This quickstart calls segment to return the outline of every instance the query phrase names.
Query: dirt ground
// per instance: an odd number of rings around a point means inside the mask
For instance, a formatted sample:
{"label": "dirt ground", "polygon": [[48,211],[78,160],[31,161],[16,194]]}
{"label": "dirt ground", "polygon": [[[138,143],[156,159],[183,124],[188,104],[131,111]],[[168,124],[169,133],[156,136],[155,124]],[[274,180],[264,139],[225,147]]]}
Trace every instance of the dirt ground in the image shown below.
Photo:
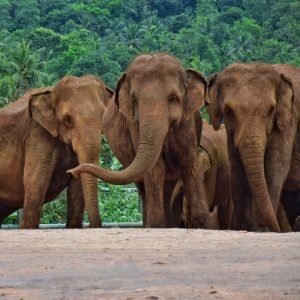
{"label": "dirt ground", "polygon": [[175,229],[115,229],[55,230],[0,230],[0,299],[137,299],[292,299],[300,299],[300,233],[277,234]]}

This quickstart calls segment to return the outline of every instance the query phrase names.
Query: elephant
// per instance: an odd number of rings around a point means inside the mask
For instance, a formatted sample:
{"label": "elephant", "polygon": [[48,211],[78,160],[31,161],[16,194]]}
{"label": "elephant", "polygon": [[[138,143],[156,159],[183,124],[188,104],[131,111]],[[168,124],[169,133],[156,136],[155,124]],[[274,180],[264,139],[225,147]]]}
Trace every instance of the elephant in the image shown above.
{"label": "elephant", "polygon": [[[212,127],[207,121],[203,120],[203,125],[201,139],[198,150],[198,157],[201,167],[204,172],[204,186],[207,198],[207,204],[211,212],[213,212],[213,218],[211,218],[210,223],[207,223],[205,229],[230,229],[232,217],[233,207],[231,198],[230,183],[230,177],[229,162],[227,150],[227,139],[225,126],[222,124],[219,131],[214,131]],[[179,226],[187,223],[189,213],[193,208],[189,206],[184,196],[184,190],[182,186],[182,181],[180,178],[173,192],[170,203],[173,214],[174,222]]]}
{"label": "elephant", "polygon": [[53,87],[34,89],[26,93],[18,100],[1,109],[0,116],[0,223],[10,214],[20,208],[24,208],[21,228],[33,229],[38,228],[43,204],[54,199],[67,187],[67,228],[81,228],[84,208],[86,207],[91,227],[101,227],[101,220],[98,206],[97,181],[94,177],[87,174],[82,174],[81,178],[74,178],[65,171],[83,162],[98,164],[101,147],[100,138],[102,131],[101,119],[106,105],[113,93],[101,80],[93,76],[76,77],[66,76]]}
{"label": "elephant", "polygon": [[235,229],[242,230],[268,231],[280,232],[281,229],[277,219],[277,213],[280,201],[281,192],[289,171],[293,147],[297,129],[297,113],[295,105],[293,84],[290,78],[281,72],[277,72],[273,66],[262,63],[237,63],[229,66],[209,80],[208,90],[209,113],[214,130],[219,130],[222,118],[226,127],[229,159],[231,172],[230,176],[234,214],[233,224]]}
{"label": "elephant", "polygon": [[[142,182],[142,188],[144,192],[144,210],[143,219],[145,227],[171,227],[170,215],[168,200],[180,175],[183,179],[183,183],[188,201],[194,208],[191,214],[189,222],[192,227],[203,227],[210,216],[201,179],[204,175],[198,160],[197,149],[197,138],[202,132],[197,132],[195,124],[196,120],[201,124],[202,120],[198,108],[203,106],[206,90],[206,80],[200,72],[190,69],[185,70],[177,58],[166,53],[141,54],[132,61],[127,70],[118,81],[114,101],[105,113],[110,114],[110,124],[117,124],[113,116],[117,114],[122,115],[119,121],[122,127],[123,134],[110,134],[111,143],[114,152],[126,163],[124,170],[114,172],[91,164],[83,164],[69,171],[76,177],[82,172],[86,172],[113,184],[126,184],[132,182]],[[121,139],[121,145],[117,145]]]}
{"label": "elephant", "polygon": [[294,142],[291,161],[291,167],[289,171],[288,175],[283,188],[281,199],[282,204],[286,212],[289,222],[290,226],[295,230],[300,231],[300,69],[296,67],[290,65],[284,64],[274,64],[273,66],[276,70],[278,72],[290,78],[293,85],[295,102],[298,119],[297,128],[297,134]]}

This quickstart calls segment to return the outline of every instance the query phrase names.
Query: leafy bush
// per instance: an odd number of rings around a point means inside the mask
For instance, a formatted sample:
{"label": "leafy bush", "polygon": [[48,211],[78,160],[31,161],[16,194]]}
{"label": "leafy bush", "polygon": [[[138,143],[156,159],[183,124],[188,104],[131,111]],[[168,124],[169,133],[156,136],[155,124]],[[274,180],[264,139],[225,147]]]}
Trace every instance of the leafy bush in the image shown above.
{"label": "leafy bush", "polygon": [[[141,221],[141,215],[139,207],[139,202],[138,195],[136,191],[128,191],[120,186],[108,185],[104,188],[99,185],[98,188],[98,192],[99,206],[102,219],[102,222],[134,222]],[[65,223],[67,214],[66,199],[66,192],[63,192],[58,198],[57,200],[48,203],[44,205],[42,218],[40,223],[46,224]],[[88,218],[86,212],[84,215],[84,222],[88,222]]]}
{"label": "leafy bush", "polygon": [[[140,204],[138,195],[136,191],[127,191],[122,186],[105,185],[107,186],[104,191],[99,184],[99,205],[102,221],[103,222],[137,222],[142,220],[142,216],[140,212]],[[40,222],[42,224],[51,224],[66,223],[67,217],[67,204],[66,191],[64,191],[57,199],[44,205],[42,215]],[[18,217],[16,212],[8,217],[3,222],[3,224],[18,224]],[[84,222],[89,222],[86,212],[84,215]]]}

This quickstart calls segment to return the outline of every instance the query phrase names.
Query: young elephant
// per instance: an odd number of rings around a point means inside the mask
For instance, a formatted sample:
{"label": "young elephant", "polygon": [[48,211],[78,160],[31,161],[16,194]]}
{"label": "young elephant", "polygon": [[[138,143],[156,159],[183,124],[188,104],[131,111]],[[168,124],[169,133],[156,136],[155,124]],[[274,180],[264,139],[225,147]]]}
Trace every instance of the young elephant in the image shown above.
{"label": "young elephant", "polygon": [[105,108],[105,104],[111,96],[112,92],[106,88],[102,81],[92,76],[86,76],[81,78],[73,77],[65,77],[54,87],[38,89],[27,92],[22,98],[0,110],[0,225],[4,218],[19,208],[24,208],[22,228],[38,228],[42,207],[44,203],[52,200],[67,187],[68,215],[67,228],[82,227],[83,210],[85,204],[92,227],[101,227],[101,221],[98,207],[97,186],[96,178],[83,173],[80,180],[66,174],[66,170],[75,166],[80,162],[98,163],[100,151],[101,119]]}
{"label": "young elephant", "polygon": [[244,230],[262,230],[266,226],[271,231],[281,232],[276,216],[279,205],[281,191],[288,174],[297,127],[297,116],[295,107],[293,86],[291,80],[284,74],[278,72],[270,65],[254,63],[252,64],[233,64],[211,79],[209,85],[209,96],[210,106],[209,111],[213,126],[215,130],[220,128],[221,119],[223,118],[227,133],[229,160],[230,160],[232,197],[234,205],[234,223],[235,229]]}
{"label": "young elephant", "polygon": [[[206,224],[209,214],[201,179],[203,175],[197,156],[197,135],[194,123],[195,115],[199,115],[198,108],[203,105],[206,88],[206,80],[199,72],[192,70],[185,70],[176,58],[167,54],[145,54],[135,58],[124,75],[118,81],[114,103],[106,110],[111,118],[109,124],[119,124],[124,129],[120,135],[111,132],[109,139],[113,149],[117,156],[128,165],[125,170],[114,172],[91,165],[82,165],[70,171],[75,176],[83,172],[87,172],[113,184],[125,184],[131,182],[143,181],[145,191],[144,212],[144,226],[149,227],[166,227],[170,226],[169,206],[163,202],[168,201],[178,178],[182,177],[188,201],[195,208],[191,215],[191,227],[202,227]],[[122,116],[117,123],[114,117],[117,113],[117,109]],[[120,152],[121,146],[116,146],[121,139],[125,153]]]}
{"label": "young elephant", "polygon": [[[201,167],[204,172],[204,186],[207,198],[207,204],[209,208],[213,213],[213,217],[206,225],[205,229],[230,229],[233,209],[231,197],[229,172],[230,174],[227,148],[226,131],[224,125],[221,125],[220,131],[214,131],[211,125],[209,125],[204,119],[201,139],[198,150],[198,157]],[[179,227],[182,221],[186,224],[188,224],[189,216],[193,207],[189,206],[184,196],[184,190],[182,184],[182,180],[179,180],[173,192],[170,203],[171,203],[171,210],[173,214],[173,221]]]}

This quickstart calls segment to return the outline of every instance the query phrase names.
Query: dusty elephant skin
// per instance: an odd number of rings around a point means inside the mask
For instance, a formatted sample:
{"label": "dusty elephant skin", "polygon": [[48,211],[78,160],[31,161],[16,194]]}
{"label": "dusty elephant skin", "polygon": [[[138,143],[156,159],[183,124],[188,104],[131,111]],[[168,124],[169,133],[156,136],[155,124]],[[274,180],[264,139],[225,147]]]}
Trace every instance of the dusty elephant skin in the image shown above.
{"label": "dusty elephant skin", "polygon": [[131,162],[124,171],[114,172],[89,165],[84,165],[70,171],[75,175],[83,172],[87,172],[96,176],[107,182],[115,184],[123,184],[143,180],[145,192],[144,213],[144,223],[146,227],[162,227],[171,226],[169,206],[163,203],[169,198],[178,178],[182,176],[188,201],[193,207],[189,222],[192,227],[203,227],[209,217],[209,213],[205,198],[204,190],[201,184],[202,171],[197,158],[197,134],[195,126],[195,118],[202,120],[197,108],[203,106],[206,89],[206,81],[200,73],[194,70],[185,70],[175,57],[165,54],[148,54],[136,57],[130,65],[127,71],[118,82],[114,101],[108,109],[111,116],[106,117],[113,123],[117,109],[123,116],[124,126],[121,130],[126,136],[123,140],[128,140],[128,147],[121,150],[120,146],[113,146],[119,142],[112,137],[110,143],[116,155],[122,158],[126,163]]}
{"label": "dusty elephant skin", "polygon": [[[222,124],[220,130],[216,131],[203,119],[203,126],[201,138],[198,151],[198,158],[201,168],[204,172],[203,183],[205,190],[208,208],[213,214],[213,216],[204,228],[208,229],[230,229],[232,217],[233,208],[230,189],[229,166],[229,162],[227,150],[227,140],[225,126]],[[170,202],[171,208],[173,215],[174,223],[179,225],[182,221],[183,223],[181,226],[187,223],[189,212],[194,209],[189,206],[184,196],[184,191],[181,178],[180,178],[172,194]]]}
{"label": "dusty elephant skin", "polygon": [[281,200],[284,207],[291,226],[295,230],[300,231],[300,217],[297,219],[299,220],[297,223],[296,219],[300,214],[300,148],[300,84],[300,69],[290,65],[282,64],[272,65],[279,73],[283,74],[288,77],[291,81],[293,85],[295,101],[297,111],[298,121],[298,131],[294,143],[291,161],[291,166],[284,186]]}
{"label": "dusty elephant skin", "polygon": [[291,79],[284,74],[278,72],[270,65],[254,63],[252,64],[233,64],[211,79],[209,85],[209,97],[210,107],[209,111],[214,129],[218,130],[223,117],[227,133],[229,157],[230,161],[232,198],[234,203],[234,224],[236,229],[257,230],[263,230],[265,225],[271,231],[281,232],[276,215],[279,206],[281,190],[289,171],[294,141],[297,129],[297,113],[294,98],[294,91]]}
{"label": "dusty elephant skin", "polygon": [[22,228],[38,228],[42,207],[44,203],[55,199],[62,190],[67,187],[68,209],[67,227],[81,227],[84,207],[86,207],[90,221],[92,227],[101,227],[101,221],[98,207],[96,178],[85,174],[79,179],[71,177],[65,170],[75,166],[80,162],[98,163],[100,151],[101,119],[106,103],[112,94],[98,78],[92,76],[80,77],[65,77],[54,87],[33,90],[25,94],[22,98],[0,110],[0,225],[4,218],[17,209],[24,207],[24,215]]}
{"label": "dusty elephant skin", "polygon": [[276,299],[289,300],[298,300],[300,296],[300,233],[277,234],[230,231],[218,231],[183,229],[91,229],[85,230],[74,230],[1,230],[0,235],[0,299],[6,300],[27,299],[33,300],[64,299],[81,300],[116,299],[151,300],[187,299],[270,300]]}

